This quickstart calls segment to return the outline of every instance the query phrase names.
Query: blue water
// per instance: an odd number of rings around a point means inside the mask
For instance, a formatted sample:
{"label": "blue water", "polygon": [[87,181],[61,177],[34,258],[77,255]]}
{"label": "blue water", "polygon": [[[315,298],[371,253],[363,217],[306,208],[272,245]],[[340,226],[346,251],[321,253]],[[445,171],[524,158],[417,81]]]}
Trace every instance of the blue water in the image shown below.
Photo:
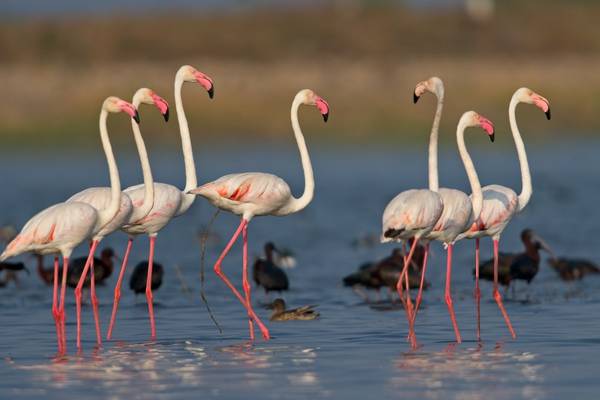
{"label": "blue water", "polygon": [[[308,209],[294,216],[255,218],[249,227],[250,255],[257,256],[266,240],[296,251],[299,266],[289,271],[291,290],[283,295],[290,306],[317,304],[322,317],[316,321],[268,323],[273,340],[248,342],[247,321],[242,307],[212,271],[212,264],[239,222],[234,216],[219,215],[208,250],[207,293],[224,333],[216,332],[199,298],[199,249],[197,233],[210,217],[212,208],[200,199],[187,214],[173,221],[158,237],[156,258],[166,266],[165,283],[155,294],[158,339],[151,343],[145,298],[124,290],[113,340],[96,349],[91,310],[86,304],[83,310],[83,353],[77,354],[74,341],[74,300],[72,291],[68,291],[67,314],[68,354],[57,357],[54,326],[51,316],[51,290],[36,278],[34,261],[24,256],[32,275],[21,274],[20,286],[0,289],[0,398],[97,399],[262,398],[309,398],[554,399],[576,394],[576,399],[595,398],[600,387],[600,322],[598,318],[600,278],[565,284],[544,264],[532,285],[519,284],[514,298],[505,303],[519,337],[513,342],[491,297],[491,286],[484,282],[482,312],[483,343],[476,343],[471,277],[473,244],[465,241],[456,245],[453,281],[454,301],[464,343],[456,345],[443,297],[444,251],[435,243],[427,278],[432,283],[416,326],[420,349],[412,351],[406,341],[407,326],[403,311],[387,303],[369,305],[339,281],[363,262],[387,255],[391,245],[357,248],[350,246],[354,239],[379,232],[381,211],[397,191],[425,185],[424,147],[391,149],[332,149],[313,152],[317,188],[315,199]],[[529,144],[535,194],[528,208],[508,226],[500,246],[504,250],[520,250],[519,231],[527,226],[535,229],[560,254],[597,259],[598,183],[596,143]],[[35,212],[87,186],[107,184],[106,169],[99,155],[11,155],[2,156],[3,193],[1,222],[20,226]],[[297,154],[291,146],[282,148],[200,151],[196,154],[200,181],[210,180],[229,172],[253,170],[274,172],[286,179],[297,194],[301,192],[302,178]],[[498,183],[520,189],[518,164],[510,146],[492,148],[482,140],[472,151],[483,184]],[[157,180],[183,185],[183,165],[177,152],[155,153],[151,156]],[[466,177],[452,151],[440,157],[442,185],[467,190]],[[107,329],[116,272],[99,291],[102,328]],[[134,156],[119,156],[124,186],[139,182],[141,175]],[[241,283],[241,246],[235,246],[223,267],[235,283]],[[134,245],[130,266],[145,258],[148,240],[140,237]],[[262,307],[268,300],[260,290],[254,291],[254,304],[259,315],[268,321],[269,311]],[[122,255],[127,237],[117,233],[104,241]],[[178,265],[191,292],[183,290],[174,268]],[[490,255],[490,242],[483,241],[482,258]]]}

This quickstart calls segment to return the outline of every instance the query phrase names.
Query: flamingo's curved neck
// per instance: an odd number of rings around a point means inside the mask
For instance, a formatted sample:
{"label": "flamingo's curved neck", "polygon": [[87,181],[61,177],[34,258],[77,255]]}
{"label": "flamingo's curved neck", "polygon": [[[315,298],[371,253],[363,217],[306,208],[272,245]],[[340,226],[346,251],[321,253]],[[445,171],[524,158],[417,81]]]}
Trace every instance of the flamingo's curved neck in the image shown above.
{"label": "flamingo's curved neck", "polygon": [[292,103],[291,112],[291,119],[293,130],[297,143],[300,154],[304,176],[305,185],[303,194],[298,198],[292,197],[290,201],[287,205],[281,212],[281,214],[290,214],[303,209],[310,203],[313,197],[315,184],[312,166],[305,140],[300,127],[298,119],[298,110],[302,102],[301,98],[297,96]]}
{"label": "flamingo's curved neck", "polygon": [[[153,178],[149,160],[145,144],[138,124],[132,119],[132,129],[140,161],[143,174],[143,179],[145,191],[144,192],[144,199],[142,205],[139,207],[135,207],[135,220],[143,218],[149,214],[154,204],[154,191]],[[132,103],[138,110],[141,102],[139,98],[134,98]]]}
{"label": "flamingo's curved neck", "polygon": [[178,123],[179,124],[185,168],[186,182],[182,197],[182,201],[176,215],[180,215],[189,209],[196,197],[195,195],[185,193],[197,187],[197,179],[191,141],[188,123],[184,111],[181,92],[184,81],[182,75],[178,73],[175,79],[175,99]]}
{"label": "flamingo's curved neck", "polygon": [[516,121],[516,114],[515,116],[516,107],[520,101],[513,94],[509,107],[509,117],[510,125],[518,156],[520,166],[522,182],[522,188],[521,192],[518,196],[518,212],[522,211],[530,200],[532,193],[532,185],[530,171],[525,147],[518,127]]}
{"label": "flamingo's curved neck", "polygon": [[100,121],[99,121],[101,141],[108,165],[110,177],[111,195],[109,206],[98,211],[99,217],[96,224],[96,228],[98,229],[102,227],[112,220],[117,213],[120,207],[121,187],[119,173],[107,130],[107,122],[108,112],[103,108],[100,115]]}
{"label": "flamingo's curved neck", "polygon": [[444,90],[441,86],[436,94],[437,100],[437,105],[430,136],[428,158],[429,182],[429,189],[432,191],[438,191],[439,187],[438,168],[438,146],[439,126],[443,109],[444,97]]}
{"label": "flamingo's curved neck", "polygon": [[472,220],[475,221],[479,218],[483,205],[483,197],[480,182],[471,158],[466,148],[464,137],[464,132],[467,126],[465,122],[461,119],[457,127],[457,142],[460,156],[464,165],[470,184],[472,193],[471,197],[472,205]]}

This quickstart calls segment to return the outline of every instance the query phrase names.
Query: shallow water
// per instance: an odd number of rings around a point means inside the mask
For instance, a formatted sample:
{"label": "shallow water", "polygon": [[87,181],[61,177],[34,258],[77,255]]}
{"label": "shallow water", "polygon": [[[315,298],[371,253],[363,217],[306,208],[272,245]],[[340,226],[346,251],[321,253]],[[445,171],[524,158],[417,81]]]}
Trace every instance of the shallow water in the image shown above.
{"label": "shallow water", "polygon": [[[188,398],[200,396],[212,398],[358,398],[392,397],[446,399],[534,399],[561,398],[576,393],[578,399],[595,398],[599,389],[600,325],[598,318],[600,278],[569,284],[562,283],[545,264],[531,286],[518,285],[516,297],[506,302],[519,339],[511,341],[486,281],[483,285],[482,324],[484,341],[479,345],[474,339],[474,310],[472,298],[472,242],[463,242],[456,245],[453,281],[455,308],[465,343],[456,346],[443,297],[444,251],[436,243],[427,275],[432,284],[416,325],[420,348],[412,352],[406,340],[407,327],[403,311],[387,302],[370,306],[339,281],[363,262],[387,255],[391,245],[357,248],[350,246],[355,238],[378,233],[382,210],[395,193],[410,187],[423,187],[426,178],[424,149],[334,150],[313,153],[317,186],[315,200],[305,212],[284,218],[256,218],[249,227],[250,256],[258,255],[266,239],[296,251],[299,266],[289,272],[292,289],[284,296],[290,306],[318,303],[321,320],[268,324],[273,340],[249,343],[245,316],[239,303],[211,271],[212,263],[237,225],[236,217],[219,215],[208,251],[207,294],[225,332],[218,334],[199,299],[199,253],[197,233],[213,211],[201,198],[187,214],[173,221],[158,237],[156,259],[167,267],[164,285],[155,294],[158,341],[150,342],[145,298],[124,290],[113,341],[96,350],[90,307],[83,307],[84,353],[76,354],[74,339],[74,297],[68,292],[67,315],[68,355],[57,358],[54,328],[50,314],[51,290],[40,283],[30,258],[31,276],[21,274],[20,286],[0,290],[2,336],[0,340],[0,398],[37,398]],[[595,166],[597,142],[529,146],[535,192],[530,206],[508,226],[500,246],[504,250],[520,250],[519,231],[531,226],[552,245],[557,253],[595,259],[598,183]],[[5,190],[0,202],[4,211],[1,222],[20,226],[35,212],[85,187],[107,184],[105,165],[99,156],[68,155],[58,161],[49,156],[5,155],[1,162]],[[289,181],[296,194],[301,191],[302,178],[298,157],[292,148],[266,150],[197,152],[197,164],[201,182],[230,172],[250,170],[272,171]],[[487,144],[472,150],[482,183],[499,183],[520,189],[517,159],[509,147],[492,152]],[[183,185],[183,167],[178,153],[152,155],[156,180]],[[443,153],[440,159],[442,185],[467,190],[466,177],[453,153]],[[116,273],[99,290],[103,331],[107,328]],[[141,178],[133,155],[120,163],[123,183],[129,186]],[[239,284],[241,265],[241,246],[235,246],[223,269]],[[148,240],[140,237],[135,243],[130,266],[144,258]],[[117,233],[104,241],[122,255],[127,237]],[[269,312],[261,307],[268,299],[257,289],[253,299],[260,316],[268,319]],[[185,292],[173,266],[179,266],[192,293]],[[483,241],[482,258],[490,254],[491,244]]]}

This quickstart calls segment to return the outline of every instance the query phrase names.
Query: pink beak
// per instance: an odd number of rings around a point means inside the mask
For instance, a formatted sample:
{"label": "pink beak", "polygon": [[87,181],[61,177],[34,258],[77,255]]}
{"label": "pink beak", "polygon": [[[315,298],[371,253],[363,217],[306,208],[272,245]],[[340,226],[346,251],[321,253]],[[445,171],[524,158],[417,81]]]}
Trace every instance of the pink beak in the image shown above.
{"label": "pink beak", "polygon": [[493,143],[494,141],[495,136],[493,123],[491,121],[484,117],[480,116],[479,121],[480,125],[486,132],[490,138],[490,139]]}
{"label": "pink beak", "polygon": [[119,103],[119,104],[121,111],[125,112],[139,124],[140,122],[139,114],[137,109],[130,103],[123,100]]}
{"label": "pink beak", "polygon": [[152,98],[153,100],[155,105],[163,116],[166,122],[167,121],[169,120],[169,106],[167,101],[154,93],[152,94]]}
{"label": "pink beak", "polygon": [[198,83],[207,90],[208,94],[211,99],[214,97],[214,85],[212,79],[206,75],[198,71],[196,71],[194,75]]}
{"label": "pink beak", "polygon": [[329,114],[329,106],[327,102],[322,98],[318,96],[317,96],[315,100],[315,104],[316,106],[319,110],[322,115],[325,122],[329,121],[328,120]]}
{"label": "pink beak", "polygon": [[551,114],[548,100],[537,94],[533,94],[532,97],[533,103],[545,113],[548,120],[552,119],[551,118]]}

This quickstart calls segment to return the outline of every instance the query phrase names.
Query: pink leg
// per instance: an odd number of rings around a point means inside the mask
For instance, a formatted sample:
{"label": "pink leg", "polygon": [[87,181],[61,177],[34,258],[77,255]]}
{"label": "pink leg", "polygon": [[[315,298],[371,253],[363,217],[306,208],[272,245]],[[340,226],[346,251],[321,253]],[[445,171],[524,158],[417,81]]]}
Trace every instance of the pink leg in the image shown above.
{"label": "pink leg", "polygon": [[63,351],[67,350],[66,349],[66,340],[65,323],[66,319],[65,312],[65,300],[66,286],[69,258],[64,256],[63,261],[63,270],[61,286],[60,301],[59,312],[62,347]]}
{"label": "pink leg", "polygon": [[92,257],[91,262],[91,270],[90,295],[93,312],[93,315],[95,324],[97,341],[97,345],[100,346],[102,341],[101,338],[101,331],[98,312],[98,299],[96,294],[95,285],[95,275],[94,264],[94,260]]}
{"label": "pink leg", "polygon": [[114,326],[116,318],[116,315],[121,295],[121,289],[122,283],[128,260],[129,255],[132,247],[133,238],[129,238],[125,254],[122,263],[118,279],[114,291],[114,297],[113,306],[110,323],[107,335],[107,340],[111,339]]}
{"label": "pink leg", "polygon": [[476,330],[477,336],[477,340],[479,341],[481,340],[480,327],[480,305],[481,293],[479,285],[479,270],[480,266],[479,257],[479,249],[480,239],[476,237],[475,246],[475,287],[474,296],[476,301],[476,305],[477,331]]}
{"label": "pink leg", "polygon": [[452,323],[455,333],[457,343],[461,343],[461,336],[457,324],[451,296],[451,277],[452,259],[453,245],[449,244],[447,250],[447,263],[446,280],[445,295],[445,299],[450,315]]}
{"label": "pink leg", "polygon": [[420,285],[418,295],[416,300],[415,311],[413,318],[413,325],[414,323],[414,319],[416,319],[416,315],[417,313],[422,300],[422,295],[424,286],[426,271],[428,256],[429,247],[429,243],[425,244],[425,249],[422,267]]}
{"label": "pink leg", "polygon": [[62,351],[61,326],[58,302],[58,287],[59,265],[59,260],[57,255],[54,259],[54,270],[53,291],[53,295],[52,314],[55,322],[59,352]]}
{"label": "pink leg", "polygon": [[248,311],[252,318],[257,324],[265,340],[270,339],[270,335],[268,330],[252,309],[247,307],[245,299],[241,295],[235,287],[225,275],[222,271],[221,264],[242,231],[244,227],[249,222],[244,219],[243,218],[238,228],[221,254],[214,266],[214,271],[224,282]]}
{"label": "pink leg", "polygon": [[[251,287],[248,278],[248,272],[247,268],[248,260],[248,245],[247,230],[248,224],[245,224],[242,231],[243,241],[243,272],[242,281],[243,289],[245,293],[246,301],[246,305],[248,309],[252,309],[251,300]],[[250,313],[248,313],[249,321],[248,319],[249,325],[250,339],[254,341],[254,325]]]}
{"label": "pink leg", "polygon": [[503,305],[502,301],[502,297],[498,289],[498,254],[499,240],[495,239],[493,240],[494,252],[494,284],[493,295],[499,307],[504,318],[506,324],[510,332],[513,339],[516,339],[516,335],[508,315]]}
{"label": "pink leg", "polygon": [[98,242],[99,241],[93,240],[90,248],[88,257],[85,265],[75,290],[76,307],[77,325],[77,348],[80,349],[81,347],[81,306],[82,290],[88,270],[90,267]]}
{"label": "pink leg", "polygon": [[[408,267],[410,264],[415,250],[419,240],[415,238],[411,247],[408,255],[404,261],[404,265],[399,277],[396,287],[399,295],[405,307],[409,324],[409,338],[413,337],[412,332],[412,302],[410,296],[408,281]],[[402,287],[403,281],[404,280],[406,281],[407,297],[404,301],[404,295]]]}
{"label": "pink leg", "polygon": [[152,274],[153,264],[154,250],[156,237],[152,236],[150,239],[150,249],[148,262],[148,266],[146,286],[146,295],[150,320],[151,334],[151,338],[152,340],[156,339],[156,335],[155,320],[153,308],[153,297],[151,285],[152,283]]}

